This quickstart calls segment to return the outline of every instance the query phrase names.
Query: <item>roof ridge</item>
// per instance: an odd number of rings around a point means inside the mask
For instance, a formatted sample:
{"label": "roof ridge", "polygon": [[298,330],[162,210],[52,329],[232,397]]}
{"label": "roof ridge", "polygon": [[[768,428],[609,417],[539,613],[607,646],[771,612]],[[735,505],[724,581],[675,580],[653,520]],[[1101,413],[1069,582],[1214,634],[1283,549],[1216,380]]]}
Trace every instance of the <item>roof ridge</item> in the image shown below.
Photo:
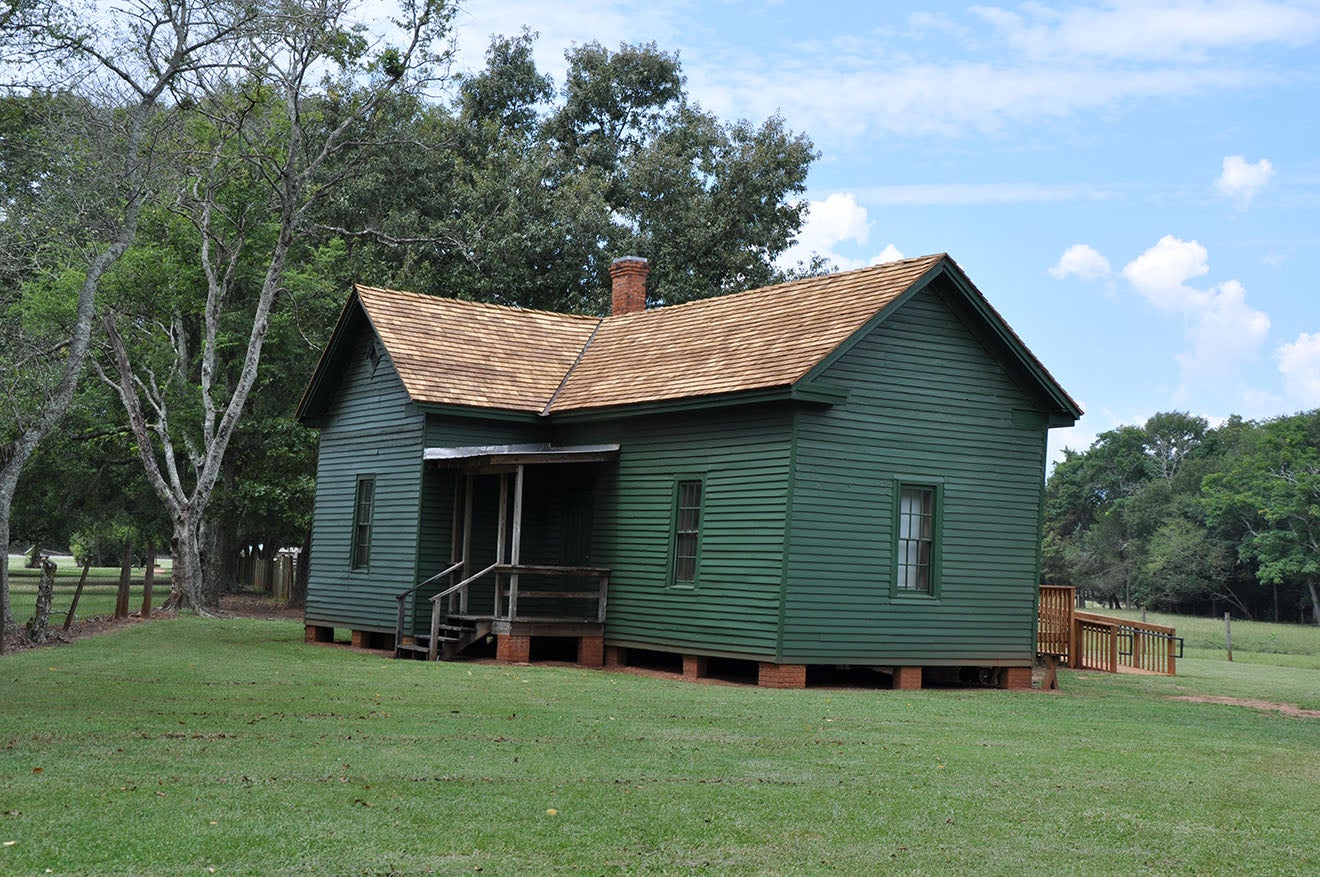
{"label": "roof ridge", "polygon": [[557,318],[566,318],[583,321],[590,320],[601,320],[599,316],[579,314],[478,301],[383,287],[377,287],[355,282],[354,289],[361,291],[378,292],[426,300],[451,303],[478,308],[498,310],[506,312],[549,316]]}
{"label": "roof ridge", "polygon": [[715,302],[724,302],[741,297],[777,292],[789,287],[810,285],[828,281],[833,285],[839,278],[870,272],[878,273],[883,270],[892,270],[897,266],[913,263],[927,263],[932,266],[943,260],[949,260],[948,253],[940,253],[906,258],[885,263],[789,280],[778,283],[730,293],[712,295],[702,298],[625,314],[606,316],[606,320],[615,321],[696,306],[703,306]]}
{"label": "roof ridge", "polygon": [[591,334],[583,345],[573,362],[565,372],[556,388],[550,396],[541,412],[541,416],[548,416],[556,400],[566,385],[569,379],[588,351],[605,320],[604,316],[600,317]]}

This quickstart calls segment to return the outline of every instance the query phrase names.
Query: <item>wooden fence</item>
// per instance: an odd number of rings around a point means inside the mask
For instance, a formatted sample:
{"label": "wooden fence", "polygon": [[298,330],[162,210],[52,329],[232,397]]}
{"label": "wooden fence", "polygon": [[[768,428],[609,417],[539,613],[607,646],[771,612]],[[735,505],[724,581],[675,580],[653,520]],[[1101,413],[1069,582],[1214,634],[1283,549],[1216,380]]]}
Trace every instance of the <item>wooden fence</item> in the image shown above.
{"label": "wooden fence", "polygon": [[1072,587],[1041,586],[1038,620],[1038,653],[1060,657],[1070,668],[1118,672],[1122,669],[1176,676],[1176,659],[1181,647],[1174,628],[1075,610],[1075,593]]}
{"label": "wooden fence", "polygon": [[282,549],[273,556],[264,557],[255,552],[240,554],[237,561],[236,578],[238,583],[259,592],[268,592],[274,600],[287,601],[290,597],[300,561],[298,549]]}

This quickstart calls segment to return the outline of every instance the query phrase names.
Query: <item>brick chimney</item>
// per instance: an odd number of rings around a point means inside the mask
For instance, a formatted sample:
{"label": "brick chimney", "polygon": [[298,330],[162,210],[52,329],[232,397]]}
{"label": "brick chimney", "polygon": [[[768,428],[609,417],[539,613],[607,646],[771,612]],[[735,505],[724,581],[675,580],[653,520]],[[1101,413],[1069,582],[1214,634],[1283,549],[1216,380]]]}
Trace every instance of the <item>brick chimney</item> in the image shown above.
{"label": "brick chimney", "polygon": [[642,312],[646,306],[646,284],[649,271],[649,262],[644,258],[633,256],[625,256],[613,260],[610,266],[610,273],[612,281],[612,308],[611,315],[617,315]]}

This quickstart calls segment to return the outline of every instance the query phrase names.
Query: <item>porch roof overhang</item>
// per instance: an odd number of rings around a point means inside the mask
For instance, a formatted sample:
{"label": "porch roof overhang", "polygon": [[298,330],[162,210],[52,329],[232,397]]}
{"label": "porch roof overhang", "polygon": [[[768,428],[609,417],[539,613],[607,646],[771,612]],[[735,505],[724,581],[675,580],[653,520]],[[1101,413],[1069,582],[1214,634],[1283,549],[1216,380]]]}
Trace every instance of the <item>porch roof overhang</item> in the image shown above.
{"label": "porch roof overhang", "polygon": [[611,462],[617,460],[620,446],[616,444],[576,445],[557,446],[547,443],[496,445],[440,448],[426,448],[423,455],[424,461],[440,466],[459,468],[481,468],[556,463],[584,463]]}

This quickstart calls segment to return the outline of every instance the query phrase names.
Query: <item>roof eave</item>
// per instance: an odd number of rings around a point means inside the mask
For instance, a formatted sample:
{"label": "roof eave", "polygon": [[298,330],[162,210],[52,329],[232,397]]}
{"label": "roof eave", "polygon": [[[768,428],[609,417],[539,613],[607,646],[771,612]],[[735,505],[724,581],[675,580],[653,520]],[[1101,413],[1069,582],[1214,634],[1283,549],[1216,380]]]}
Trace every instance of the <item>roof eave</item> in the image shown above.
{"label": "roof eave", "polygon": [[425,413],[467,418],[489,419],[528,423],[542,423],[545,418],[536,410],[515,409],[437,402],[414,402],[417,409]]}
{"label": "roof eave", "polygon": [[355,315],[360,315],[362,319],[369,321],[355,287],[342,309],[325,347],[322,351],[312,375],[295,410],[295,419],[306,425],[314,426],[330,405],[325,398],[332,395],[333,385],[338,377],[330,378],[331,365],[343,355],[345,346],[357,327],[349,325]]}
{"label": "roof eave", "polygon": [[845,402],[848,397],[848,389],[831,385],[794,383],[742,391],[639,402],[578,408],[551,412],[550,419],[556,421],[596,421],[661,414],[760,404],[789,402],[802,404],[831,406]]}

